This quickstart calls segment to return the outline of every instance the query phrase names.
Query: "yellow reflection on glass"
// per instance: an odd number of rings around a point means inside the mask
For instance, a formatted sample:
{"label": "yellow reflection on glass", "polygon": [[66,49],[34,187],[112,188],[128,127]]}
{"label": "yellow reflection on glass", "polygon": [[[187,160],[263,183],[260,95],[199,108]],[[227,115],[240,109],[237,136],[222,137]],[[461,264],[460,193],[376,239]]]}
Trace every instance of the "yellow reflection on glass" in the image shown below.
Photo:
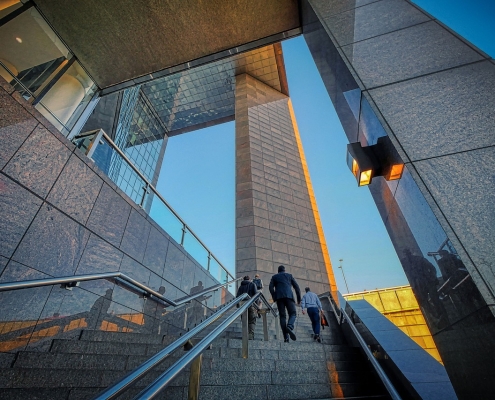
{"label": "yellow reflection on glass", "polygon": [[397,165],[392,165],[390,173],[390,177],[389,180],[395,180],[400,178],[402,174],[404,166],[404,164],[395,164]]}
{"label": "yellow reflection on glass", "polygon": [[359,167],[355,159],[352,159],[352,172],[355,177],[357,177],[358,172],[359,168]]}
{"label": "yellow reflection on glass", "polygon": [[362,172],[361,173],[359,182],[359,186],[368,185],[370,184],[371,180],[371,178],[372,170],[367,170]]}

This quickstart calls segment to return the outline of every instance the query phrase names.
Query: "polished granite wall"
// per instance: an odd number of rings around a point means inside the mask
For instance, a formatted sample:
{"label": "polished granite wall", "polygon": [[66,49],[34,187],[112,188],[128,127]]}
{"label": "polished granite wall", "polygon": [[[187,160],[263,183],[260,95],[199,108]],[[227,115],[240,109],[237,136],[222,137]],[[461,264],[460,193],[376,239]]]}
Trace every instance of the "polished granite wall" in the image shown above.
{"label": "polished granite wall", "polygon": [[286,265],[286,270],[295,277],[303,291],[305,286],[310,286],[317,294],[329,291],[329,272],[334,279],[325,243],[326,259],[322,250],[322,240],[317,227],[319,217],[315,213],[316,205],[312,191],[308,186],[309,176],[304,169],[304,161],[289,97],[246,74],[236,76],[236,268],[237,276],[250,275],[252,278],[257,271],[267,286],[280,264]]}
{"label": "polished granite wall", "polygon": [[[167,298],[176,299],[189,294],[200,280],[205,288],[218,282],[206,271],[84,155],[68,141],[9,85],[3,79],[0,83],[0,194],[0,282],[18,281],[48,277],[119,271],[156,290],[164,285]],[[211,312],[198,303],[176,308],[164,308],[107,281],[82,282],[80,287],[68,290],[53,286],[0,293],[0,351],[10,351],[43,345],[50,338],[77,334],[81,328],[87,328],[131,332],[181,332]],[[222,303],[231,295],[219,290],[206,303],[210,309]]]}
{"label": "polished granite wall", "polygon": [[[405,399],[440,400],[456,400],[457,397],[444,367],[367,301],[363,299],[347,301],[344,307],[359,332],[372,352],[377,355],[378,361],[398,390],[401,397]],[[348,326],[343,329],[349,330]]]}
{"label": "polished granite wall", "polygon": [[349,140],[372,146],[380,136],[388,136],[405,164],[405,172],[400,180],[387,182],[382,178],[375,178],[369,188],[423,312],[456,391],[461,398],[484,398],[495,390],[490,366],[495,355],[493,306],[495,289],[495,224],[493,174],[491,167],[495,160],[495,66],[493,60],[414,5],[406,0],[330,0],[311,0],[302,2],[304,35]]}

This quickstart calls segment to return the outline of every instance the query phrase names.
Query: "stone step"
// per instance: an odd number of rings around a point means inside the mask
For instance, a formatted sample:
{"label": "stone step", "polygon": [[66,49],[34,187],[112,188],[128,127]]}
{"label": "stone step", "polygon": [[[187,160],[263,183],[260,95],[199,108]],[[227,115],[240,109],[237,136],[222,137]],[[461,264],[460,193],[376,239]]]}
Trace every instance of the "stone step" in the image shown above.
{"label": "stone step", "polygon": [[323,397],[327,397],[331,394],[329,385],[325,384],[282,385],[238,385],[232,386],[201,386],[200,393],[200,400],[234,399],[253,400],[268,399],[279,399],[283,400],[294,399],[314,399]]}
{"label": "stone step", "polygon": [[93,354],[124,355],[152,355],[156,353],[156,345],[133,343],[96,342],[68,340],[62,339],[54,339],[49,352],[62,353]]}
{"label": "stone step", "polygon": [[111,332],[96,330],[82,330],[79,340],[84,341],[90,341],[97,342],[101,341],[119,343],[128,343],[151,344],[171,343],[178,338],[178,336],[168,335],[167,336],[161,335],[120,332]]}
{"label": "stone step", "polygon": [[[340,349],[339,351],[344,351],[344,349],[351,349],[354,353],[354,349],[341,343],[327,343],[326,340],[323,344],[313,341],[306,342],[304,341],[291,341],[287,344],[281,340],[265,341],[254,340],[249,342],[249,349],[279,349],[293,351],[322,351],[322,349],[326,351],[336,351]],[[242,340],[230,338],[231,339],[217,339],[217,341],[213,343],[214,346],[236,348],[242,348]]]}
{"label": "stone step", "polygon": [[[100,390],[112,384],[126,375],[128,371],[105,370],[91,369],[63,369],[31,368],[11,368],[9,369],[0,369],[0,382],[1,394],[5,389],[24,388],[22,389],[39,388],[100,388]],[[143,387],[149,384],[159,376],[163,372],[162,370],[152,371],[141,380],[136,383],[136,387]],[[178,376],[171,384],[173,386],[184,386],[188,384],[189,375],[187,371]]]}

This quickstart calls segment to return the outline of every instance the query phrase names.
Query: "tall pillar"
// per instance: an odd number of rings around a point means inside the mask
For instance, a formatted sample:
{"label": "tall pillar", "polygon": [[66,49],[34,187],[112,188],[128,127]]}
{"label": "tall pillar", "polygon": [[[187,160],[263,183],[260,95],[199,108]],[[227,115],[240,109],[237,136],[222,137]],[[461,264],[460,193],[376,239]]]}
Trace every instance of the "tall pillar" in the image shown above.
{"label": "tall pillar", "polygon": [[495,390],[491,365],[495,356],[495,320],[493,315],[495,299],[495,219],[493,200],[495,196],[493,166],[495,160],[495,65],[489,57],[407,0],[352,1],[344,0],[302,0],[302,10],[304,36],[350,142],[359,142],[364,146],[374,145],[380,136],[388,136],[406,165],[401,180],[389,182],[380,177],[373,180],[369,188],[429,326],[459,398],[489,398]]}
{"label": "tall pillar", "polygon": [[285,265],[288,272],[296,278],[302,290],[308,285],[316,294],[337,289],[325,240],[290,98],[247,74],[236,76],[235,118],[236,122],[236,270],[238,276],[259,274],[267,285],[280,264]]}

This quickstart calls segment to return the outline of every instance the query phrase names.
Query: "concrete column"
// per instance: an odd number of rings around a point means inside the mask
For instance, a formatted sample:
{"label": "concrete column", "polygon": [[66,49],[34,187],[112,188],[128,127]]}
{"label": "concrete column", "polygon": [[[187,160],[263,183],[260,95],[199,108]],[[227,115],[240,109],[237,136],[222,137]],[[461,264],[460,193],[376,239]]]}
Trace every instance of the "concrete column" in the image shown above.
{"label": "concrete column", "polygon": [[260,274],[266,285],[282,263],[297,280],[302,290],[308,285],[316,294],[336,289],[334,277],[308,172],[290,98],[250,76],[244,74],[236,77],[236,99],[235,107],[236,129],[236,270],[238,276]]}

